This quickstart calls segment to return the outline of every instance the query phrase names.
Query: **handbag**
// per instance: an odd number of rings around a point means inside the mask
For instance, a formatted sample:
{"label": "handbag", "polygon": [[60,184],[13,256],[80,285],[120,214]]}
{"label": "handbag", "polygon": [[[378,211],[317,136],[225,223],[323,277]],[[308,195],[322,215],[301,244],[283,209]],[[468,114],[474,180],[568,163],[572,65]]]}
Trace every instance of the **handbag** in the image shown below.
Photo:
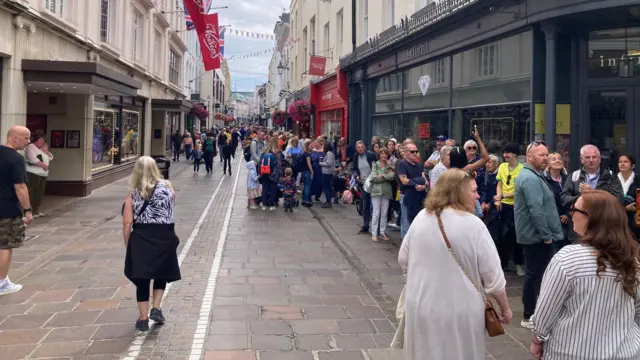
{"label": "handbag", "polygon": [[268,164],[266,165],[262,165],[264,164],[263,160],[262,160],[260,168],[260,174],[263,175],[269,175],[271,174],[270,159],[269,157],[268,162]]}
{"label": "handbag", "polygon": [[449,251],[452,255],[466,276],[482,297],[485,304],[485,308],[484,312],[485,316],[485,327],[489,336],[492,337],[503,335],[505,332],[497,313],[490,300],[485,297],[483,292],[474,282],[471,278],[457,255],[452,248],[445,231],[440,215],[437,215],[437,218],[440,231],[447,246]]}

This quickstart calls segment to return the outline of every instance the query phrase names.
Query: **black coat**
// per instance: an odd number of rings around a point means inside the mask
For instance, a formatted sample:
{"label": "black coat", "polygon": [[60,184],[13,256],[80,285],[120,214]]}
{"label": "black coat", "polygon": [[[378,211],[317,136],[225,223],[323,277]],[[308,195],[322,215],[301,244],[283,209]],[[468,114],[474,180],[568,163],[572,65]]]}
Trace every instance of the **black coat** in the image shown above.
{"label": "black coat", "polygon": [[[563,184],[567,183],[568,174],[564,172],[561,173],[561,183],[556,182],[551,176],[549,172],[545,170],[544,177],[548,184],[554,195],[557,211],[560,216],[564,215],[569,216],[569,208],[563,204],[561,196],[563,191]],[[564,236],[564,240],[568,240],[569,228],[569,222],[565,224],[561,224],[563,230]]]}
{"label": "black coat", "polygon": [[[625,207],[632,203],[636,202],[636,193],[638,188],[640,188],[640,176],[636,173],[634,177],[634,181],[630,185],[628,190],[625,194],[623,188],[623,195],[624,197],[623,204]],[[636,212],[627,212],[629,228],[634,236],[638,237],[638,230],[636,224],[635,218]]]}
{"label": "black coat", "polygon": [[177,249],[179,244],[179,240],[174,230],[174,225],[154,224],[134,224],[130,239],[127,245],[124,274],[130,281],[143,280],[160,279],[169,282],[180,280],[181,276],[177,255]]}

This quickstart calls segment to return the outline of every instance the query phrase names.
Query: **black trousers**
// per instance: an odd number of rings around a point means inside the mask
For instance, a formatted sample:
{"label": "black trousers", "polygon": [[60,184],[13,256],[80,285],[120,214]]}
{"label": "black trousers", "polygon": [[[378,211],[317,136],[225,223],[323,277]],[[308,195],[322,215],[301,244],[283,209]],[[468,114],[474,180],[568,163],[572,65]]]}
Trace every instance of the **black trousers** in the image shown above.
{"label": "black trousers", "polygon": [[204,157],[205,165],[207,173],[211,173],[212,172],[213,164],[213,156],[214,156],[212,151],[205,151],[204,153]]}
{"label": "black trousers", "polygon": [[538,244],[522,245],[524,258],[525,275],[522,296],[523,308],[523,319],[528,320],[534,313],[544,273],[549,262],[552,256],[553,244],[537,243]]}
{"label": "black trousers", "polygon": [[371,216],[371,207],[372,209],[371,202],[371,195],[365,191],[363,190],[361,195],[362,199],[362,203],[363,211],[362,217],[363,221],[362,230],[367,230],[367,232],[370,228]]}
{"label": "black trousers", "polygon": [[[136,294],[137,302],[148,302],[150,298],[150,291],[151,279],[138,279],[134,281],[136,288]],[[167,282],[156,278],[153,282],[153,290],[165,290],[166,288]]]}
{"label": "black trousers", "polygon": [[512,256],[515,265],[523,265],[523,250],[521,245],[517,243],[517,240],[515,228],[515,222],[514,209],[513,205],[502,204],[502,209],[500,213],[501,221],[503,226],[503,230],[501,235],[497,249],[501,260],[502,267],[506,269],[509,260]]}
{"label": "black trousers", "polygon": [[231,164],[231,152],[229,146],[225,147],[223,151],[221,151],[221,155],[223,162],[223,170],[226,175],[227,172],[227,167],[230,175],[232,173]]}

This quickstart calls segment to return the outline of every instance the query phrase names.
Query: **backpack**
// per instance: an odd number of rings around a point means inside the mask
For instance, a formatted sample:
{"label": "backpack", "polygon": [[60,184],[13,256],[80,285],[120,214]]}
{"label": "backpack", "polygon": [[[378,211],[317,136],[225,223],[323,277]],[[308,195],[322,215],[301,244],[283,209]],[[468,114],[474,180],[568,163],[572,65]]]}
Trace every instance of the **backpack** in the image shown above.
{"label": "backpack", "polygon": [[251,161],[251,145],[253,141],[254,140],[249,140],[251,141],[246,141],[243,150],[243,155],[246,162]]}

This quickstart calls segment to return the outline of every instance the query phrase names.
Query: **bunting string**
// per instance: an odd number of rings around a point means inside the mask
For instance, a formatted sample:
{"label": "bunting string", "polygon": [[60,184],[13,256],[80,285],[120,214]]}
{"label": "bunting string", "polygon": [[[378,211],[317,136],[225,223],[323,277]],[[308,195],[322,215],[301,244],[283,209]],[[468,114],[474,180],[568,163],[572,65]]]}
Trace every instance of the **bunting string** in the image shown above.
{"label": "bunting string", "polygon": [[246,72],[248,71],[236,70],[230,69],[230,72],[233,73],[245,75],[248,75],[258,77],[268,77],[269,75],[268,73]]}
{"label": "bunting string", "polygon": [[231,28],[231,26],[222,26],[219,28],[225,28],[225,34],[236,36],[251,38],[268,40],[275,41],[275,35],[271,34],[257,33],[243,30],[235,29]]}
{"label": "bunting string", "polygon": [[[231,55],[225,59],[229,61],[234,60],[238,60],[250,58],[259,57],[263,55],[268,54],[272,52],[277,50],[278,46],[254,53],[241,55]],[[292,45],[296,43],[299,41],[299,37],[295,39],[289,39],[284,45],[284,46],[289,47],[294,46]]]}

